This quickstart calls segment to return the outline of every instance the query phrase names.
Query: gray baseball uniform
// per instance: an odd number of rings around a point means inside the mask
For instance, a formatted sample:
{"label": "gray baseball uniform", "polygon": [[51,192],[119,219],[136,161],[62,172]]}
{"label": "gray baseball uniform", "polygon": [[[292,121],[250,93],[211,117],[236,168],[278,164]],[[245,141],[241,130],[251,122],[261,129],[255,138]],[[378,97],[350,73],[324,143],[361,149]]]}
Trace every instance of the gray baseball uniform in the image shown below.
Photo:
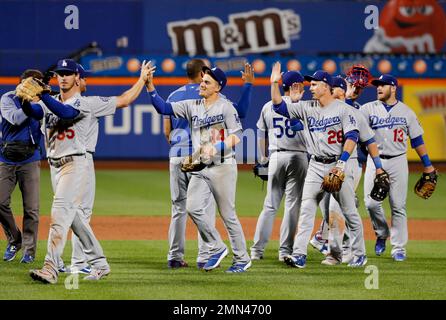
{"label": "gray baseball uniform", "polygon": [[51,113],[47,108],[43,108],[45,113],[44,120],[46,149],[50,167],[52,183],[54,191],[54,198],[51,213],[51,221],[45,265],[54,275],[58,275],[58,266],[66,241],[68,231],[70,227],[78,237],[84,248],[89,248],[85,252],[89,264],[98,269],[105,269],[109,267],[101,247],[88,223],[80,217],[79,210],[83,201],[83,197],[87,192],[87,185],[89,177],[88,164],[86,153],[87,137],[91,119],[91,108],[90,101],[79,94],[76,94],[64,103],[80,111],[79,117],[71,120],[63,120]]}
{"label": "gray baseball uniform", "polygon": [[[337,160],[343,151],[343,134],[353,130],[359,130],[355,114],[351,107],[339,100],[334,100],[329,106],[321,107],[313,101],[294,103],[287,103],[289,117],[302,119],[305,127],[304,133],[308,151],[311,157],[303,191],[301,208],[298,225],[298,231],[294,242],[293,255],[307,255],[307,247],[313,228],[317,206],[323,197],[325,193],[321,188],[323,177],[328,174],[335,165]],[[345,168],[345,180],[340,191],[334,194],[335,199],[339,201],[341,208],[351,232],[352,240],[352,251],[355,256],[365,255],[365,250],[362,221],[355,205],[353,185],[353,166],[347,161]]]}
{"label": "gray baseball uniform", "polygon": [[[99,126],[99,118],[115,114],[117,101],[116,97],[106,97],[94,96],[88,97],[84,96],[83,98],[87,101],[91,108],[91,112],[90,123],[88,128],[86,145],[87,171],[87,179],[85,187],[85,192],[82,198],[81,206],[78,209],[79,217],[89,224],[91,218],[95,195],[95,174],[93,154],[94,154],[96,147],[98,138]],[[72,237],[72,248],[71,268],[81,269],[87,266],[87,258],[84,252],[85,250],[78,238],[73,232]]]}
{"label": "gray baseball uniform", "polygon": [[[251,248],[251,256],[262,257],[272,231],[274,219],[283,197],[285,193],[284,213],[280,231],[279,260],[292,253],[302,195],[303,185],[308,166],[308,158],[302,131],[297,132],[290,129],[290,120],[280,115],[273,110],[271,101],[264,105],[257,123],[257,127],[261,136],[267,136],[268,140],[269,159],[267,191],[262,212],[261,212],[257,223],[253,246]],[[291,102],[288,96],[281,97],[286,101]]]}
{"label": "gray baseball uniform", "polygon": [[[169,154],[170,187],[172,204],[171,211],[171,221],[168,232],[169,250],[167,257],[168,260],[181,261],[184,259],[185,247],[185,238],[187,217],[186,206],[186,199],[188,186],[190,179],[190,174],[181,171],[181,166],[186,156],[190,155],[190,128],[187,120],[179,118],[169,118],[172,130],[170,134],[171,142],[171,148]],[[171,102],[194,99],[200,99],[199,92],[199,84],[194,83],[185,85],[172,92],[168,97],[167,102]],[[205,263],[209,257],[209,248],[198,232],[198,248],[197,263]],[[216,212],[215,201],[212,199],[207,203],[208,207],[204,209],[209,215],[210,223],[215,227],[215,216]]]}
{"label": "gray baseball uniform", "polygon": [[[233,263],[248,263],[250,259],[246,247],[246,242],[242,228],[235,211],[235,195],[237,175],[237,165],[235,159],[234,151],[231,149],[215,156],[210,165],[201,171],[192,174],[187,192],[187,202],[186,209],[199,230],[201,237],[209,246],[211,255],[221,252],[226,247],[216,229],[209,221],[209,216],[205,211],[211,192],[214,197],[225,226],[228,231],[234,256]],[[188,119],[191,130],[191,139],[194,150],[198,150],[200,146],[209,143],[214,144],[225,139],[228,135],[241,133],[242,127],[237,112],[231,103],[220,97],[210,106],[206,107],[203,100],[188,100],[177,102],[172,102],[172,107],[176,117]]]}
{"label": "gray baseball uniform", "polygon": [[386,239],[390,236],[390,240],[392,247],[392,254],[398,251],[404,251],[408,240],[406,206],[406,202],[408,183],[407,142],[409,138],[415,138],[423,134],[423,130],[414,112],[406,105],[400,101],[395,105],[387,109],[381,101],[375,101],[362,106],[361,110],[368,119],[371,127],[375,132],[375,139],[378,145],[382,161],[383,169],[390,175],[390,185],[389,198],[391,210],[391,229],[389,230],[382,205],[382,202],[377,202],[370,197],[370,193],[373,187],[373,181],[375,176],[374,165],[372,160],[369,155],[367,163],[364,184],[364,192],[366,208],[370,215],[377,238]]}
{"label": "gray baseball uniform", "polygon": [[[348,226],[344,228],[343,218],[339,216],[342,212],[340,205],[333,195],[326,195],[320,206],[324,217],[322,229],[327,225],[330,215],[333,215],[332,220],[332,224],[328,229],[329,250],[333,255],[338,256],[342,251],[343,247],[349,246],[349,231]],[[370,127],[366,118],[358,109],[349,106],[357,121],[357,125],[359,130],[359,141],[364,143],[374,137],[374,132]],[[353,176],[353,190],[356,191],[360,181],[362,173],[362,167],[359,166],[357,148],[356,146],[347,163],[351,168],[351,172]],[[344,235],[344,232],[347,233],[347,243],[342,244],[342,240]]]}

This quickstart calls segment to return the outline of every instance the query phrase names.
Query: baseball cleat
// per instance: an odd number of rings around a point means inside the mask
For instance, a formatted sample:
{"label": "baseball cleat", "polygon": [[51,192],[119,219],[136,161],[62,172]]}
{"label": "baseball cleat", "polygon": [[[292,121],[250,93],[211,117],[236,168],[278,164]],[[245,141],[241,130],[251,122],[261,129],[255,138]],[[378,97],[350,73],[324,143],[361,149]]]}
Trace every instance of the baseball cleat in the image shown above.
{"label": "baseball cleat", "polygon": [[328,254],[327,240],[320,239],[318,236],[318,234],[315,234],[310,241],[311,246],[312,246],[317,250],[323,254],[326,255]]}
{"label": "baseball cleat", "polygon": [[9,262],[14,260],[19,250],[16,246],[9,244],[8,245],[4,254],[3,260]]}
{"label": "baseball cleat", "polygon": [[58,280],[57,279],[51,272],[44,268],[43,268],[39,270],[38,269],[32,270],[30,270],[30,275],[33,280],[43,282],[41,283],[48,284],[56,284]]}
{"label": "baseball cleat", "polygon": [[188,267],[188,265],[186,261],[182,260],[181,261],[177,260],[169,260],[168,263],[168,268],[175,269]]}
{"label": "baseball cleat", "polygon": [[377,256],[380,256],[385,252],[386,248],[386,239],[379,239],[379,237],[376,241],[375,248],[375,252]]}
{"label": "baseball cleat", "polygon": [[250,255],[251,260],[261,260],[263,259],[263,255],[261,254],[251,253],[251,257]]}
{"label": "baseball cleat", "polygon": [[366,255],[362,255],[360,256],[355,256],[348,265],[350,267],[362,267],[366,265],[367,263],[367,259]]}
{"label": "baseball cleat", "polygon": [[21,263],[29,264],[34,262],[34,258],[33,256],[28,254],[24,254],[20,262]]}
{"label": "baseball cleat", "polygon": [[304,255],[300,254],[300,255],[293,256],[291,255],[284,257],[284,262],[288,265],[292,267],[301,268],[305,268],[306,264],[306,255]]}
{"label": "baseball cleat", "polygon": [[406,256],[405,252],[403,251],[399,251],[395,252],[392,256],[395,262],[401,262],[405,261],[407,257]]}
{"label": "baseball cleat", "polygon": [[206,263],[203,268],[205,271],[209,271],[213,269],[218,267],[223,259],[224,258],[227,256],[228,252],[227,248],[224,249],[224,250],[219,253],[212,255],[208,261]]}
{"label": "baseball cleat", "polygon": [[84,276],[84,280],[91,281],[96,281],[101,279],[105,277],[110,274],[111,271],[110,268],[102,269],[93,269],[93,267],[89,275],[85,277]]}
{"label": "baseball cleat", "polygon": [[321,264],[325,265],[334,266],[332,265],[337,265],[341,264],[341,261],[337,259],[331,255],[330,254],[326,256],[326,257],[322,262],[321,260]]}
{"label": "baseball cleat", "polygon": [[[64,266],[64,272],[74,274],[90,274],[92,269],[91,268],[90,266],[86,266],[86,267],[80,269],[77,267],[71,267],[65,268]],[[61,272],[60,269],[59,272]]]}
{"label": "baseball cleat", "polygon": [[197,262],[197,267],[199,270],[203,269],[206,263],[207,262]]}
{"label": "baseball cleat", "polygon": [[234,264],[225,271],[227,273],[240,273],[244,272],[251,267],[252,264],[250,260],[248,263],[244,264]]}
{"label": "baseball cleat", "polygon": [[353,256],[351,250],[345,250],[342,255],[342,264],[346,264],[350,263],[353,258]]}

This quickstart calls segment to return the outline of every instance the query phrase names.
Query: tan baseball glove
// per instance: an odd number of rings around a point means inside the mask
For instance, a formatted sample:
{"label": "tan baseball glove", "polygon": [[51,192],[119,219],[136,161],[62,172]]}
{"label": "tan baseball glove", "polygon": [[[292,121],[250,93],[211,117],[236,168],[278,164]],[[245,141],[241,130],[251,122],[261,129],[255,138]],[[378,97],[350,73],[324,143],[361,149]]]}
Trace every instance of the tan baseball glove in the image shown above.
{"label": "tan baseball glove", "polygon": [[433,193],[435,190],[437,182],[438,176],[436,169],[432,172],[428,173],[423,173],[421,177],[417,182],[414,189],[415,193],[419,196],[424,199],[428,199]]}
{"label": "tan baseball glove", "polygon": [[343,170],[337,167],[333,167],[335,168],[332,168],[329,174],[324,177],[321,187],[325,191],[330,193],[339,192],[342,186],[342,184],[345,178],[345,175]]}
{"label": "tan baseball glove", "polygon": [[22,99],[22,100],[31,101],[37,96],[39,96],[45,93],[50,93],[51,89],[48,85],[44,84],[41,80],[30,77],[22,81],[16,88],[16,96]]}

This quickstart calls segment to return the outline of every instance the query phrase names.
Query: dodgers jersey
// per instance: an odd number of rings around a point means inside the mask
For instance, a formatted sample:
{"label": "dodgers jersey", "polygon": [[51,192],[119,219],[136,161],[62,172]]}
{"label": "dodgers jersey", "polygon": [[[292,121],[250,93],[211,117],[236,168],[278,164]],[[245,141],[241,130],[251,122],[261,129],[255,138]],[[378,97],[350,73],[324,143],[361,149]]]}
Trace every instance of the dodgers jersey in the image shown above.
{"label": "dodgers jersey", "polygon": [[408,138],[412,139],[424,134],[423,130],[413,110],[400,101],[388,111],[382,102],[378,100],[365,104],[361,108],[361,110],[368,120],[370,126],[375,132],[375,139],[378,145],[381,155],[390,156],[396,156],[407,152],[407,142]]}
{"label": "dodgers jersey", "polygon": [[79,115],[73,119],[61,119],[50,111],[46,106],[43,108],[44,114],[44,120],[43,124],[45,139],[45,144],[48,158],[58,159],[65,156],[80,154],[85,154],[86,150],[87,137],[87,133],[89,129],[91,120],[91,107],[88,99],[77,93],[63,103],[69,105],[80,111]]}
{"label": "dodgers jersey", "polygon": [[[171,125],[171,133],[170,140],[171,146],[169,154],[169,157],[173,157],[189,155],[191,153],[192,145],[190,135],[189,122],[185,119],[168,116],[166,117],[170,119]],[[200,84],[188,84],[179,88],[170,94],[167,101],[171,103],[191,99],[202,99],[199,95],[199,88]]]}
{"label": "dodgers jersey", "polygon": [[[290,127],[290,119],[287,118],[277,113],[273,109],[272,102],[270,101],[263,106],[260,116],[257,122],[257,128],[262,131],[268,133],[268,149],[270,154],[278,150],[286,150],[307,152],[306,149],[303,131],[293,131]],[[283,96],[282,99],[287,102],[292,102],[289,96]]]}
{"label": "dodgers jersey", "polygon": [[339,100],[335,100],[325,107],[321,107],[317,101],[300,101],[296,103],[286,102],[289,114],[291,118],[298,118],[302,120],[306,129],[304,132],[305,139],[307,146],[308,153],[315,156],[324,157],[331,157],[340,156],[343,151],[343,134],[353,130],[359,131],[357,116],[355,114],[354,109],[345,103]]}
{"label": "dodgers jersey", "polygon": [[[189,120],[189,125],[191,129],[191,139],[194,150],[198,150],[199,146],[209,143],[215,144],[226,139],[230,134],[236,134],[242,130],[242,126],[237,111],[231,102],[221,97],[219,97],[213,104],[206,108],[204,103],[204,99],[194,100],[187,100],[171,103],[175,116]],[[224,158],[227,159],[234,156],[234,151],[232,150],[229,152],[225,152]]]}
{"label": "dodgers jersey", "polygon": [[99,120],[98,118],[115,114],[117,105],[117,97],[88,96],[83,97],[88,103],[91,107],[91,115],[89,128],[87,132],[87,136],[86,149],[89,152],[94,153],[97,144],[99,128]]}

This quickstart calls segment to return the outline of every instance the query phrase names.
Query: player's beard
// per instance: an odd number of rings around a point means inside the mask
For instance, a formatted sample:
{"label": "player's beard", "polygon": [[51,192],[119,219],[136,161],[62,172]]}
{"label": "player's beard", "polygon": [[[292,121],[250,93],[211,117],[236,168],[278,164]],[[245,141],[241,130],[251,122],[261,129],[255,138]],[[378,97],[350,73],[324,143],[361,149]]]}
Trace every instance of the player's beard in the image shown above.
{"label": "player's beard", "polygon": [[381,102],[385,102],[391,97],[391,93],[390,90],[385,92],[384,92],[380,95],[379,93],[378,96],[378,100],[383,101]]}

